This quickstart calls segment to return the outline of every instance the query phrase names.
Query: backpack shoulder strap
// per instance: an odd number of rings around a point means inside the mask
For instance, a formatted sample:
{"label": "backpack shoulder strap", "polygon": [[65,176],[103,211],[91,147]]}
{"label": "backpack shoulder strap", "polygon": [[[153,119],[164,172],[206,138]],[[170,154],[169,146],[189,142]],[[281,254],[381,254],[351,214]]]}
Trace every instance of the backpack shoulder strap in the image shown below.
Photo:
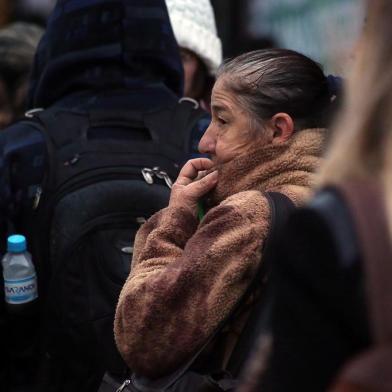
{"label": "backpack shoulder strap", "polygon": [[353,217],[365,271],[367,286],[367,295],[369,302],[370,321],[373,328],[374,338],[377,343],[391,342],[392,336],[392,314],[390,311],[390,305],[392,302],[392,287],[391,283],[392,275],[392,249],[390,241],[390,233],[386,217],[385,199],[380,185],[374,182],[353,182],[344,184],[339,186],[339,190],[346,201]]}
{"label": "backpack shoulder strap", "polygon": [[58,158],[58,151],[64,146],[80,139],[89,126],[89,118],[87,113],[83,112],[68,110],[60,108],[50,108],[43,110],[34,112],[34,114],[29,116],[25,121],[41,132],[45,141],[48,157],[48,169],[46,174],[45,187],[52,188],[55,183],[57,162]]}
{"label": "backpack shoulder strap", "polygon": [[30,115],[29,123],[34,124],[36,128],[41,130],[46,140],[48,145],[52,145],[52,148],[56,149],[60,148],[64,145],[70,143],[81,135],[81,132],[88,126],[89,122],[88,114],[85,112],[62,109],[63,108],[49,108],[35,113],[31,117]]}
{"label": "backpack shoulder strap", "polygon": [[[270,318],[270,308],[271,302],[268,294],[266,284],[261,289],[256,304],[253,306],[246,323],[237,341],[228,363],[227,369],[234,377],[239,374],[249,355],[259,334],[268,329]],[[269,233],[263,251],[261,267],[258,276],[261,278],[268,278],[274,258],[276,247],[285,224],[290,214],[294,210],[295,205],[288,197],[281,193],[271,192],[266,194],[270,206],[271,216],[271,221]]]}
{"label": "backpack shoulder strap", "polygon": [[282,193],[274,192],[269,192],[265,194],[269,203],[271,213],[270,220],[271,220],[269,232],[263,251],[263,262],[261,266],[260,274],[265,276],[269,274],[271,268],[271,264],[275,249],[275,245],[285,224],[286,223],[290,213],[294,210],[295,206],[291,199]]}

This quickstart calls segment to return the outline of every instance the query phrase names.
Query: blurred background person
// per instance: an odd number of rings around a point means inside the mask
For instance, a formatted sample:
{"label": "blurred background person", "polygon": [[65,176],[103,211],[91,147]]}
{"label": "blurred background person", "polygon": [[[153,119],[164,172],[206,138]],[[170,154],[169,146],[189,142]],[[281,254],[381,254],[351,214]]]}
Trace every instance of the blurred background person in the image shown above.
{"label": "blurred background person", "polygon": [[184,96],[194,99],[205,109],[210,110],[211,91],[214,83],[217,70],[222,61],[222,44],[220,38],[218,37],[214,12],[210,0],[166,0],[172,26],[177,42],[180,48],[180,52],[184,69]]}
{"label": "blurred background person", "polygon": [[26,101],[28,89],[28,82],[37,45],[43,33],[42,29],[36,25],[18,22],[10,25],[0,30],[0,129],[4,128],[14,121],[22,117],[26,108]]}

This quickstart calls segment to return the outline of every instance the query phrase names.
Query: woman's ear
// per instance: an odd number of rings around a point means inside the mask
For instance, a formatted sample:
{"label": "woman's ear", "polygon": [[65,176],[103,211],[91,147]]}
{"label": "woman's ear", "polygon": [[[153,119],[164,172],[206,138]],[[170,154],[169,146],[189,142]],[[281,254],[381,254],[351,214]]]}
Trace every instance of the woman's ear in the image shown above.
{"label": "woman's ear", "polygon": [[291,116],[286,113],[277,113],[271,118],[270,122],[273,132],[273,138],[272,143],[276,144],[285,142],[290,139],[294,131],[294,122]]}

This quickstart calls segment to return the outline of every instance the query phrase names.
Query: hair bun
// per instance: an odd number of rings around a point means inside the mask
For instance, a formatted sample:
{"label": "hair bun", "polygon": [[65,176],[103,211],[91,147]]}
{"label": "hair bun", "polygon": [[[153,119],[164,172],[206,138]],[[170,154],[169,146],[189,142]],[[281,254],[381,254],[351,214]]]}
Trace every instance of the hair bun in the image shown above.
{"label": "hair bun", "polygon": [[340,96],[343,88],[343,78],[336,76],[332,75],[328,75],[327,77],[327,81],[330,99],[332,100],[336,99],[335,98]]}

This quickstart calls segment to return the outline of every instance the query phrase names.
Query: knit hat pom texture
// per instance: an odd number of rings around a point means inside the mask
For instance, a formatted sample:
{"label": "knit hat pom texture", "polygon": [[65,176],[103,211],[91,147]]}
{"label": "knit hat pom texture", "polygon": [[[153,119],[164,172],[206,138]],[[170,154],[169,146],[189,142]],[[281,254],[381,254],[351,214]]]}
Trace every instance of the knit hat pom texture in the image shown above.
{"label": "knit hat pom texture", "polygon": [[212,6],[209,0],[166,0],[166,2],[175,36],[179,46],[192,51],[205,63],[211,75],[215,75],[222,61],[222,46],[221,41],[217,35],[217,31],[214,13]]}

